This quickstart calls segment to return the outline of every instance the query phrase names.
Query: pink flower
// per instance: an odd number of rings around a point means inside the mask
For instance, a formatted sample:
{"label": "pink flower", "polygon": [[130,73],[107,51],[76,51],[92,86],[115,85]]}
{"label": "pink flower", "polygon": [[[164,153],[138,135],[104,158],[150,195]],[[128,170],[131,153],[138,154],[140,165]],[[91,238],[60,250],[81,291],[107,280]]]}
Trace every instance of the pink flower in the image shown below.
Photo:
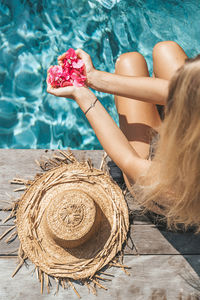
{"label": "pink flower", "polygon": [[70,80],[70,75],[61,67],[63,66],[54,65],[56,66],[52,66],[49,70],[48,82],[52,87],[57,88],[63,86],[64,82]]}
{"label": "pink flower", "polygon": [[86,80],[86,76],[85,76],[78,71],[79,70],[74,70],[72,74],[71,73],[71,77],[73,80],[74,86],[75,86],[79,87],[84,86],[85,80]]}
{"label": "pink flower", "polygon": [[77,59],[77,56],[75,50],[73,48],[69,48],[67,52],[66,53],[66,58],[69,59]]}
{"label": "pink flower", "polygon": [[62,85],[61,86],[61,87],[72,86],[73,86],[73,83],[68,81],[64,81]]}
{"label": "pink flower", "polygon": [[73,61],[72,63],[72,67],[76,69],[80,69],[84,64],[84,62],[80,59],[78,59],[77,62]]}
{"label": "pink flower", "polygon": [[62,60],[62,66],[52,66],[49,70],[48,82],[52,87],[56,88],[60,87],[71,86],[73,85],[79,87],[84,86],[86,80],[86,76],[84,74],[84,62],[80,59],[78,58],[74,49],[70,48],[65,54],[65,56]]}
{"label": "pink flower", "polygon": [[77,61],[78,58],[74,50],[75,49],[70,48],[65,54],[65,58],[63,58],[63,64],[65,68],[68,67],[68,68],[72,68],[72,64]]}

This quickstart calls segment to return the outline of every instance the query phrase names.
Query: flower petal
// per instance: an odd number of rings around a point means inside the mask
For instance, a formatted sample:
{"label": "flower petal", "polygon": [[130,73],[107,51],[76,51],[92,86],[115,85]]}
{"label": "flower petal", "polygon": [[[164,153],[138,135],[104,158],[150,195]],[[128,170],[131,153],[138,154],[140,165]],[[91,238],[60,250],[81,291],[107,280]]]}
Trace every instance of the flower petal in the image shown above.
{"label": "flower petal", "polygon": [[79,59],[78,58],[77,62],[73,61],[72,64],[73,68],[79,69],[83,67],[84,63],[83,60]]}

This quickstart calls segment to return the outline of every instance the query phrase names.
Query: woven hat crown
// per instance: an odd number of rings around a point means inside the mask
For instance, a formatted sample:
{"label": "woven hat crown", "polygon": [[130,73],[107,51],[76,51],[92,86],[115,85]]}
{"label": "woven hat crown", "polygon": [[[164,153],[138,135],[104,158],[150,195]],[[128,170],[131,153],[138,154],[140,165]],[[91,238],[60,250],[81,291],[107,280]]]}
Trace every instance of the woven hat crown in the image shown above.
{"label": "woven hat crown", "polygon": [[73,248],[77,247],[81,245],[88,240],[97,232],[101,219],[101,209],[92,197],[88,194],[78,189],[72,189],[70,190],[66,190],[58,194],[51,202],[45,212],[44,220],[43,225],[45,229],[46,234],[49,239],[53,239],[58,245],[64,248]]}

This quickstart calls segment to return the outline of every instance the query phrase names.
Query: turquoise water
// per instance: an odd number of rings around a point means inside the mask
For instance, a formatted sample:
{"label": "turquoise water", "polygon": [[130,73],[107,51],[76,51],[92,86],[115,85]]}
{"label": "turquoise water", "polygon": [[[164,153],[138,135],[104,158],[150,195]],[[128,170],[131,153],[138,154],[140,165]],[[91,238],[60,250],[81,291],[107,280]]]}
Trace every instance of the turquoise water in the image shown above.
{"label": "turquoise water", "polygon": [[[124,0],[9,0],[4,1],[0,0],[0,7],[0,137],[0,148],[63,148],[70,147],[74,149],[101,149],[100,145],[82,112],[72,100],[59,99],[46,93],[46,71],[50,65],[56,63],[56,57],[71,47],[76,48],[82,48],[90,54],[97,69],[113,72],[116,59],[122,53],[129,51],[139,51],[146,57],[150,71],[152,71],[151,55],[154,44],[160,41],[170,39],[179,43],[190,57],[200,52],[200,7],[199,0],[182,1]],[[99,98],[116,122],[118,122],[113,96],[100,93],[95,93]]]}

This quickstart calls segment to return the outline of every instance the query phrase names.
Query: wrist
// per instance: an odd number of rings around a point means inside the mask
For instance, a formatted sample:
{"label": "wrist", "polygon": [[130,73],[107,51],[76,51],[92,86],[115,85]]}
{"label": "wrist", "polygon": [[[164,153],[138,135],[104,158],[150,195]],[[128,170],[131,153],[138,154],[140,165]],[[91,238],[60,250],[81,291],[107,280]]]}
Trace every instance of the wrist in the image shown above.
{"label": "wrist", "polygon": [[91,76],[90,78],[89,76],[89,84],[88,86],[95,90],[102,92],[110,93],[110,85],[111,87],[110,81],[112,75],[114,75],[103,71],[95,70],[94,70]]}
{"label": "wrist", "polygon": [[97,99],[93,92],[87,87],[79,87],[81,88],[77,88],[77,90],[74,96],[74,99],[81,109],[85,114],[93,107],[95,106],[95,103],[94,103],[96,100]]}
{"label": "wrist", "polygon": [[100,71],[99,71],[95,69],[94,69],[90,71],[87,77],[87,82],[88,86],[94,89],[95,89],[98,87],[98,83],[100,76],[99,78],[100,74]]}
{"label": "wrist", "polygon": [[90,100],[91,96],[93,99],[94,94],[92,92],[87,86],[85,86],[77,88],[74,94],[74,99],[78,104],[83,100],[85,102],[87,102],[89,98]]}

